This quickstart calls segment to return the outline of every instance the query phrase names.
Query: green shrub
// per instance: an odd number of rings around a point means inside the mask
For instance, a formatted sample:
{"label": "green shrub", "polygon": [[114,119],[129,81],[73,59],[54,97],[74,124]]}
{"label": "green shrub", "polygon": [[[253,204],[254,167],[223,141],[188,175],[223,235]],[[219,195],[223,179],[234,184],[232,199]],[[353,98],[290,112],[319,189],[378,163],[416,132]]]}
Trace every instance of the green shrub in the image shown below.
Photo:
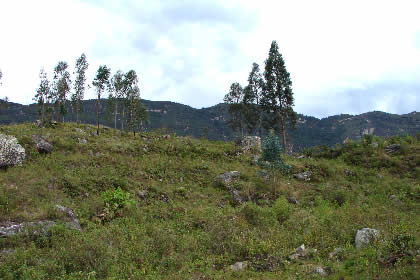
{"label": "green shrub", "polygon": [[292,211],[291,207],[287,200],[284,196],[280,196],[275,202],[272,208],[273,211],[278,221],[281,223],[285,222],[289,217]]}
{"label": "green shrub", "polygon": [[272,133],[271,133],[263,139],[263,154],[260,160],[259,159],[259,164],[264,167],[280,169],[284,174],[289,174],[291,170],[291,166],[284,163],[283,159],[281,157],[282,149],[282,145],[281,145],[278,137]]}
{"label": "green shrub", "polygon": [[117,189],[109,190],[103,193],[102,197],[104,201],[104,219],[106,220],[110,220],[117,216],[121,214],[121,210],[126,206],[129,204],[131,204],[135,202],[130,198],[131,196],[129,192],[123,191],[119,186]]}

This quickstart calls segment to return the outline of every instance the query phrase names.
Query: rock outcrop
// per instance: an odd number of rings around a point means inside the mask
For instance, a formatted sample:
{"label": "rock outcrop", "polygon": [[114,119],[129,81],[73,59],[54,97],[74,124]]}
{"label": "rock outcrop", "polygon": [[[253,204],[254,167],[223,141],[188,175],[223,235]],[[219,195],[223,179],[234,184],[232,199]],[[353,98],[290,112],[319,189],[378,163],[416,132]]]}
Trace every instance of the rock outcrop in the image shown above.
{"label": "rock outcrop", "polygon": [[15,137],[2,134],[0,134],[0,168],[3,168],[17,165],[22,163],[25,158],[25,149],[20,145],[19,145],[17,140]]}
{"label": "rock outcrop", "polygon": [[357,248],[361,248],[362,247],[370,244],[371,242],[376,240],[376,239],[379,235],[379,231],[375,229],[367,228],[361,228],[363,229],[357,231],[355,238],[355,244]]}
{"label": "rock outcrop", "polygon": [[244,136],[241,141],[241,147],[243,151],[250,151],[255,150],[253,151],[261,152],[261,138],[258,136]]}
{"label": "rock outcrop", "polygon": [[32,135],[32,139],[35,144],[35,146],[39,153],[51,153],[53,149],[53,146],[45,140],[42,136],[38,135]]}

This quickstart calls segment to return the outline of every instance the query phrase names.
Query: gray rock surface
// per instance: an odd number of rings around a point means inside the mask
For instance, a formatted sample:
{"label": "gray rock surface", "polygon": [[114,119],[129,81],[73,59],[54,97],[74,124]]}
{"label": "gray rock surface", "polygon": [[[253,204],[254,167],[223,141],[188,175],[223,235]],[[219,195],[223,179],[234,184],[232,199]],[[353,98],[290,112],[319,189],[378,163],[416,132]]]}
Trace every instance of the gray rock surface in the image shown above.
{"label": "gray rock surface", "polygon": [[45,140],[42,136],[38,135],[32,135],[32,139],[35,144],[35,146],[39,153],[51,153],[53,149],[53,146]]}
{"label": "gray rock surface", "polygon": [[220,175],[215,178],[215,181],[226,188],[232,195],[233,201],[238,204],[240,204],[247,200],[241,195],[240,191],[237,190],[230,185],[241,176],[239,171],[231,171]]}
{"label": "gray rock surface", "polygon": [[216,177],[215,180],[219,183],[225,186],[227,186],[232,183],[232,182],[240,177],[240,172],[238,171],[229,171],[231,172],[227,172]]}
{"label": "gray rock surface", "polygon": [[2,134],[0,134],[0,168],[8,167],[17,165],[22,163],[25,158],[25,149],[20,145],[19,145],[17,140],[15,137]]}
{"label": "gray rock surface", "polygon": [[313,255],[317,253],[317,249],[307,249],[303,243],[302,245],[296,248],[294,252],[290,255],[288,257],[289,260],[293,260],[304,259]]}
{"label": "gray rock surface", "polygon": [[321,267],[317,267],[313,270],[312,271],[313,274],[317,274],[323,277],[327,276],[328,274],[325,270],[325,269]]}
{"label": "gray rock surface", "polygon": [[399,144],[392,144],[390,145],[389,145],[385,148],[385,152],[388,154],[393,154],[399,152],[401,149],[401,145]]}
{"label": "gray rock surface", "polygon": [[146,198],[147,192],[145,191],[139,191],[137,194],[140,199],[144,200]]}
{"label": "gray rock surface", "polygon": [[298,200],[294,197],[292,196],[288,197],[287,198],[288,202],[292,204],[299,204]]}
{"label": "gray rock surface", "polygon": [[363,229],[357,231],[355,238],[355,244],[357,248],[361,248],[362,247],[370,244],[371,242],[376,240],[379,235],[379,231],[375,229],[367,228],[361,228]]}
{"label": "gray rock surface", "polygon": [[[22,233],[27,234],[34,236],[45,236],[48,232],[51,227],[58,223],[55,221],[51,221],[48,220],[44,221],[29,222],[17,223],[11,222],[4,224],[0,225],[0,237],[7,237],[18,234]],[[66,215],[66,220],[64,224],[67,228],[81,231],[80,223],[72,210],[66,207],[60,205],[56,205],[56,209]]]}
{"label": "gray rock surface", "polygon": [[85,134],[85,131],[81,130],[83,129],[78,128],[74,128],[74,132],[75,131],[81,134]]}
{"label": "gray rock surface", "polygon": [[84,138],[78,138],[78,143],[83,145],[86,144],[87,144],[87,140]]}
{"label": "gray rock surface", "polygon": [[261,152],[261,138],[258,136],[244,136],[241,141],[241,149],[244,151],[249,151],[254,150],[258,152]]}
{"label": "gray rock surface", "polygon": [[69,228],[79,230],[81,230],[81,227],[78,220],[76,216],[72,210],[66,207],[60,205],[56,205],[56,209],[61,212],[66,214],[67,223],[66,221],[65,225]]}
{"label": "gray rock surface", "polygon": [[300,180],[309,181],[311,180],[312,172],[310,171],[305,171],[305,172],[294,174],[293,177]]}
{"label": "gray rock surface", "polygon": [[248,262],[246,261],[242,262],[236,262],[235,264],[231,265],[230,264],[230,269],[233,271],[240,271],[246,269],[248,266]]}

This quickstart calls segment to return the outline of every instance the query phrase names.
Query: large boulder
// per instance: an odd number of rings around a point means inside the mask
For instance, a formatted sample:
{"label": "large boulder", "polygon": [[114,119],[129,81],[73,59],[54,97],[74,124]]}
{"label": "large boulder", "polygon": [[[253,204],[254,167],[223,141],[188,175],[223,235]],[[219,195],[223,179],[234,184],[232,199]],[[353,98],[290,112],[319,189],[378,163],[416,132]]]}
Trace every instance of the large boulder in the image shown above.
{"label": "large boulder", "polygon": [[243,151],[250,151],[255,150],[253,151],[261,152],[261,138],[257,136],[244,136],[241,141],[241,147]]}
{"label": "large boulder", "polygon": [[379,231],[375,229],[367,228],[361,228],[363,229],[357,231],[355,238],[355,244],[357,248],[361,248],[362,247],[370,244],[371,242],[376,240],[379,235]]}
{"label": "large boulder", "polygon": [[51,153],[53,149],[53,146],[45,140],[42,136],[38,135],[32,135],[32,139],[35,144],[35,146],[39,153]]}
{"label": "large boulder", "polygon": [[15,137],[2,134],[0,134],[0,168],[8,167],[10,166],[14,166],[22,163],[25,158],[25,149],[20,145],[19,145],[17,140]]}

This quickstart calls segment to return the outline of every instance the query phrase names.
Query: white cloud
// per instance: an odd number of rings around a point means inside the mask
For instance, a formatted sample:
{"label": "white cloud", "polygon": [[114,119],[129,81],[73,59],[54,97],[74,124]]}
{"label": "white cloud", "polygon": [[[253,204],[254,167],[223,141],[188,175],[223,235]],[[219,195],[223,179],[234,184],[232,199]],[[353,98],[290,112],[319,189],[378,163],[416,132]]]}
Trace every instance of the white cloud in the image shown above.
{"label": "white cloud", "polygon": [[[419,102],[416,91],[419,87],[420,65],[420,24],[417,13],[420,8],[420,3],[414,0],[388,1],[341,1],[335,0],[305,1],[301,0],[289,1],[196,1],[192,0],[180,1],[128,1],[77,1],[6,1],[0,11],[1,40],[0,49],[0,68],[3,72],[3,84],[0,88],[0,96],[8,95],[13,102],[30,103],[38,84],[39,69],[44,66],[51,78],[53,68],[59,60],[67,61],[73,70],[75,60],[82,52],[86,53],[90,65],[88,79],[92,80],[99,65],[107,64],[114,72],[119,69],[126,71],[133,69],[139,72],[142,98],[153,100],[169,100],[198,107],[209,106],[221,102],[231,83],[236,81],[245,83],[253,62],[259,63],[262,69],[272,40],[277,40],[293,81],[297,112],[319,116],[341,113],[360,113],[364,111],[384,110],[396,113],[418,110]],[[362,100],[366,94],[376,97],[366,102]],[[94,91],[90,90],[85,97],[94,99]]]}

